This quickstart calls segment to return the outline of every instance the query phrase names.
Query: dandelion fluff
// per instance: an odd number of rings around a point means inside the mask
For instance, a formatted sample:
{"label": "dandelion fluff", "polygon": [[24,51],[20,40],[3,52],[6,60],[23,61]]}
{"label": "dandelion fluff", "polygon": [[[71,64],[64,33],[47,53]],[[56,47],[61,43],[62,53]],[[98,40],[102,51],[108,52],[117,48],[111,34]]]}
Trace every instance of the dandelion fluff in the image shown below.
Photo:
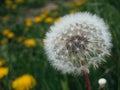
{"label": "dandelion fluff", "polygon": [[49,58],[50,63],[57,69],[61,71],[64,73],[78,74],[78,75],[82,73],[82,70],[84,70],[87,72],[89,72],[89,67],[92,66],[95,68],[98,67],[99,64],[101,64],[101,62],[105,62],[104,56],[106,55],[110,55],[110,50],[112,46],[111,41],[111,35],[109,31],[108,32],[108,27],[104,22],[102,19],[95,15],[93,15],[87,12],[79,12],[81,13],[77,13],[64,16],[60,21],[51,26],[49,32],[47,32],[45,40],[45,45],[44,47]]}

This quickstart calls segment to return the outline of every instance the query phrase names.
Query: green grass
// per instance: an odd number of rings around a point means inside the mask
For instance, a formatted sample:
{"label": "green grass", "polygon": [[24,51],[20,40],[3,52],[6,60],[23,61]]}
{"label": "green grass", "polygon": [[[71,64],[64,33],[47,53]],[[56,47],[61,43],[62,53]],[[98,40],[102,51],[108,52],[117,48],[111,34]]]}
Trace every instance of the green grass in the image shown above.
{"label": "green grass", "polygon": [[[26,14],[30,14],[24,11],[25,8],[33,9],[37,9],[37,7],[40,7],[36,4],[37,0],[32,4],[32,5],[26,2],[23,4],[19,5],[19,9],[18,7],[17,10],[9,10],[9,8],[6,12],[5,6],[3,4],[0,8],[0,10],[2,10],[0,14],[1,19],[0,26],[0,40],[4,39],[2,38],[7,38],[2,35],[2,31],[7,28],[11,30],[11,31],[15,33],[15,38],[13,39],[8,39],[8,43],[0,45],[0,58],[3,58],[6,62],[6,67],[9,67],[9,73],[6,77],[1,80],[0,80],[2,84],[0,84],[0,90],[12,90],[11,83],[14,79],[26,73],[28,73],[32,75],[36,78],[37,84],[32,90],[86,90],[86,88],[84,80],[82,75],[80,76],[64,75],[60,72],[54,69],[50,64],[44,50],[42,45],[40,43],[45,37],[46,32],[48,31],[51,24],[43,22],[45,21],[43,19],[43,21],[39,23],[34,23],[33,21],[33,25],[29,28],[26,29],[26,27],[24,23]],[[118,87],[118,82],[120,83],[119,73],[120,67],[119,68],[120,52],[120,39],[119,41],[120,35],[120,18],[119,5],[116,1],[112,0],[98,0],[90,0],[80,6],[70,7],[63,5],[63,2],[59,2],[59,8],[56,10],[52,10],[48,16],[52,17],[54,18],[63,16],[67,14],[68,14],[71,9],[75,9],[78,11],[88,11],[101,17],[102,17],[109,26],[109,29],[111,33],[113,38],[112,43],[113,43],[113,47],[111,52],[111,56],[106,58],[107,62],[107,63],[102,64],[99,69],[94,70],[91,68],[89,76],[92,88],[92,90],[98,90],[99,86],[98,83],[98,79],[103,77],[107,79],[107,86],[108,90],[120,90],[120,87]],[[23,36],[27,39],[29,38],[33,38],[37,40],[37,44],[35,47],[27,48],[24,44],[23,42],[19,43],[16,41],[19,36]],[[4,15],[10,15],[10,19],[6,22],[4,23],[3,24],[2,19]],[[53,15],[54,11],[58,13],[57,17]],[[23,19],[19,23],[19,17]],[[41,3],[47,3],[47,0],[44,0],[46,1]]]}

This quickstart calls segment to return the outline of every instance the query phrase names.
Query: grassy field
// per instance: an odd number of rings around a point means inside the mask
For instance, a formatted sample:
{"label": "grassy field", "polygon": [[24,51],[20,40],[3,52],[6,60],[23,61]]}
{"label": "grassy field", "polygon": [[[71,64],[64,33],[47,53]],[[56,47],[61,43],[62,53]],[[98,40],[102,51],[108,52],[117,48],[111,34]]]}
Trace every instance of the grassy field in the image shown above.
{"label": "grassy field", "polygon": [[74,2],[73,0],[38,0],[0,0],[0,90],[14,90],[14,88],[14,87],[18,87],[15,90],[30,90],[28,89],[21,89],[19,88],[20,84],[17,83],[18,84],[13,85],[14,81],[19,79],[19,81],[21,83],[27,82],[25,78],[20,79],[18,78],[24,75],[28,75],[28,77],[32,78],[32,83],[29,84],[30,89],[31,90],[86,90],[86,86],[82,75],[80,76],[64,75],[60,72],[54,69],[50,64],[43,48],[44,44],[44,40],[46,32],[49,31],[49,27],[55,22],[59,21],[60,17],[61,17],[67,14],[82,11],[87,11],[97,15],[104,19],[105,22],[109,25],[109,29],[112,35],[112,39],[113,47],[111,52],[111,56],[106,58],[107,62],[101,65],[100,68],[95,70],[91,68],[89,76],[91,84],[92,90],[98,90],[99,86],[97,81],[101,78],[106,78],[107,80],[107,90],[120,90],[120,87],[117,86],[120,84],[119,72],[120,68],[119,62],[120,58],[120,7],[119,5],[120,1],[110,0],[90,0],[86,1],[82,0],[78,0],[78,2]]}

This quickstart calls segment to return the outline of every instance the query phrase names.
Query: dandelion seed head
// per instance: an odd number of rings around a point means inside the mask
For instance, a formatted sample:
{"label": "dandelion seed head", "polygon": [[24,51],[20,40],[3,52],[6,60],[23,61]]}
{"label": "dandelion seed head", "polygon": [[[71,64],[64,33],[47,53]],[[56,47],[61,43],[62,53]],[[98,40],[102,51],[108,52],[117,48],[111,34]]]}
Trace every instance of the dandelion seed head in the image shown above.
{"label": "dandelion seed head", "polygon": [[81,74],[81,73],[83,69],[83,63],[84,65],[84,71],[85,69],[88,73],[89,71],[89,67],[92,66],[96,68],[101,62],[105,61],[104,58],[104,56],[109,54],[112,46],[111,41],[111,35],[109,31],[108,32],[108,27],[104,22],[102,19],[95,15],[93,15],[87,12],[79,12],[81,13],[77,13],[64,16],[61,20],[50,27],[50,31],[46,34],[45,45],[45,49],[51,63],[55,68],[65,73]]}

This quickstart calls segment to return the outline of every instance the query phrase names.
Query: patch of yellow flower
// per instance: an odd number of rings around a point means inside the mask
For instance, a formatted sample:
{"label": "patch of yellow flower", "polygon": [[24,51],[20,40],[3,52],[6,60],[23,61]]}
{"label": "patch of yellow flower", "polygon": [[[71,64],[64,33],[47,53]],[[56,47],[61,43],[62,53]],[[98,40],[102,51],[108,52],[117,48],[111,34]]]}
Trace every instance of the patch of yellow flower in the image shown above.
{"label": "patch of yellow flower", "polygon": [[3,67],[4,63],[5,63],[3,59],[0,59],[0,79],[1,79],[7,75],[8,75],[8,68],[7,67]]}
{"label": "patch of yellow flower", "polygon": [[25,22],[25,25],[28,27],[32,26],[32,22],[31,18],[27,18]]}
{"label": "patch of yellow flower", "polygon": [[4,76],[8,75],[8,68],[6,67],[1,67],[0,70],[0,78],[1,80]]}
{"label": "patch of yellow flower", "polygon": [[16,90],[29,90],[35,86],[36,85],[36,81],[34,77],[28,74],[24,74],[26,75],[21,75],[23,76],[19,77],[12,82],[12,87]]}
{"label": "patch of yellow flower", "polygon": [[6,36],[10,39],[14,38],[14,36],[15,36],[13,32],[11,32]]}
{"label": "patch of yellow flower", "polygon": [[55,20],[51,17],[47,17],[45,20],[45,23],[53,23],[54,21]]}
{"label": "patch of yellow flower", "polygon": [[38,23],[42,21],[43,19],[44,18],[40,16],[36,16],[34,19],[34,22]]}
{"label": "patch of yellow flower", "polygon": [[35,39],[27,39],[26,41],[25,39],[24,45],[27,47],[32,47],[36,46],[36,42]]}
{"label": "patch of yellow flower", "polygon": [[5,35],[5,36],[9,34],[10,30],[8,29],[4,29],[6,30],[3,30],[2,34]]}
{"label": "patch of yellow flower", "polygon": [[12,32],[8,29],[4,29],[6,30],[3,30],[2,34],[8,38],[11,39],[15,37],[13,36],[15,36],[13,32]]}
{"label": "patch of yellow flower", "polygon": [[49,10],[45,10],[43,13],[38,16],[37,15],[34,19],[34,22],[38,23],[42,21],[50,12]]}

